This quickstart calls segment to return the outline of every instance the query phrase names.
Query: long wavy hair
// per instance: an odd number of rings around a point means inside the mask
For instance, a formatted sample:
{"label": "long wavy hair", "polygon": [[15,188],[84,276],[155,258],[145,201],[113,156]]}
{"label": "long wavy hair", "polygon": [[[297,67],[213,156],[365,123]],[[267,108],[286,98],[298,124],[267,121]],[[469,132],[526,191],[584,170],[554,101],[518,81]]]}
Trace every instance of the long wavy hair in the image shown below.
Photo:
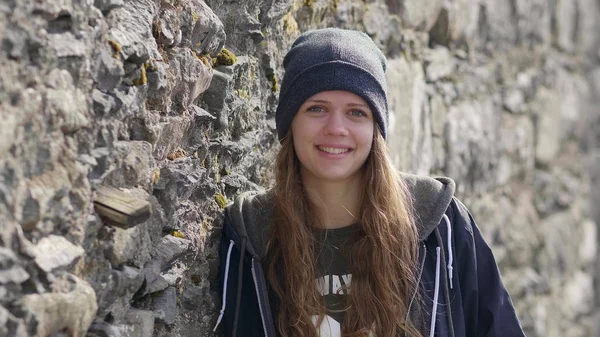
{"label": "long wavy hair", "polygon": [[[372,148],[363,169],[363,191],[360,197],[360,211],[357,215],[359,228],[346,247],[348,265],[352,278],[344,309],[345,317],[342,327],[342,336],[347,337],[368,336],[370,330],[378,337],[396,337],[401,334],[417,337],[422,335],[408,318],[409,302],[417,287],[416,272],[418,256],[418,235],[413,215],[411,198],[405,185],[392,165],[384,138],[376,127]],[[315,207],[309,200],[300,175],[300,162],[296,156],[290,131],[283,141],[275,163],[274,217],[266,251],[267,275],[272,288],[278,297],[280,306],[277,319],[277,327],[282,337],[319,337],[312,319],[313,315],[320,315],[317,324],[321,323],[326,312],[324,302],[317,288],[317,243],[314,236],[314,228],[317,224]]]}

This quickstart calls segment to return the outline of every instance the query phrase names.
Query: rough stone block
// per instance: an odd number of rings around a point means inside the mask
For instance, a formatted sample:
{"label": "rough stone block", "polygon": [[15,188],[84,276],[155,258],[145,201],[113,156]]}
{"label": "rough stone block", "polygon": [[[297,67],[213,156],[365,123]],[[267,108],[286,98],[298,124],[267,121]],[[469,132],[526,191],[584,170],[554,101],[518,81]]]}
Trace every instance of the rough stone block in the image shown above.
{"label": "rough stone block", "polygon": [[452,74],[456,69],[456,61],[450,52],[447,48],[442,46],[437,47],[426,52],[425,60],[425,70],[426,78],[428,82],[434,82],[445,78]]}
{"label": "rough stone block", "polygon": [[86,47],[84,41],[78,38],[70,32],[59,34],[52,34],[48,35],[49,44],[52,46],[56,56],[60,58],[65,57],[82,57],[86,55]]}
{"label": "rough stone block", "polygon": [[401,16],[403,26],[411,28],[416,28],[421,30],[428,31],[434,24],[442,8],[443,1],[439,0],[416,1],[396,0],[386,0],[387,5],[389,8],[390,12]]}
{"label": "rough stone block", "polygon": [[178,313],[176,288],[172,287],[168,287],[158,296],[154,300],[152,306],[154,313],[154,317],[165,324],[170,325],[175,323],[175,319]]}
{"label": "rough stone block", "polygon": [[21,266],[17,263],[19,262],[16,255],[9,249],[0,246],[0,284],[14,283],[17,284],[23,283],[25,281],[30,277],[26,270]]}
{"label": "rough stone block", "polygon": [[194,0],[191,3],[192,16],[197,18],[193,27],[190,38],[192,50],[193,50],[199,55],[208,54],[214,57],[218,54],[223,47],[226,37],[223,24],[219,18],[204,1]]}
{"label": "rough stone block", "polygon": [[183,254],[188,248],[191,243],[189,240],[180,238],[170,235],[166,235],[161,239],[160,243],[156,246],[154,251],[153,256],[161,262],[161,269],[163,269],[175,258]]}
{"label": "rough stone block", "polygon": [[71,290],[66,292],[62,292],[38,294],[32,294],[23,296],[21,303],[25,311],[33,315],[37,323],[35,336],[50,336],[64,330],[76,336],[84,336],[96,314],[97,309],[96,298],[94,291],[87,283],[73,275],[67,275],[67,281],[73,286]]}
{"label": "rough stone block", "polygon": [[156,10],[156,6],[153,0],[133,0],[125,2],[124,6],[113,10],[111,14],[115,19],[115,25],[109,29],[108,35],[110,39],[114,40],[119,46],[124,59],[137,64],[142,64],[151,59],[157,59],[159,56],[156,43],[151,31],[152,23]]}
{"label": "rough stone block", "polygon": [[386,75],[388,90],[388,101],[390,118],[389,127],[389,139],[388,143],[393,161],[398,168],[402,170],[414,171],[415,159],[412,155],[416,149],[417,143],[422,144],[420,137],[427,137],[417,125],[422,125],[418,122],[421,120],[426,99],[425,86],[425,75],[422,67],[420,63],[407,61],[405,58],[388,60],[388,64]]}
{"label": "rough stone block", "polygon": [[36,264],[43,270],[48,273],[55,269],[65,267],[69,265],[84,254],[84,250],[82,247],[74,245],[65,238],[61,236],[51,235],[41,239],[36,245],[34,249],[36,255],[35,260]]}

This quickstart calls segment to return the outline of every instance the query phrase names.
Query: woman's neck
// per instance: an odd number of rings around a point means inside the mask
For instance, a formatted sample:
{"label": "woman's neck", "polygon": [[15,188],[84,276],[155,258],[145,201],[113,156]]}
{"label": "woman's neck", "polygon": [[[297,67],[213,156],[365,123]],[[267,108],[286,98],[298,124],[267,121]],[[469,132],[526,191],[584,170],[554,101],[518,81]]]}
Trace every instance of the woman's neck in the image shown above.
{"label": "woman's neck", "polygon": [[360,206],[360,192],[362,187],[361,180],[362,175],[357,174],[350,178],[342,181],[325,181],[309,175],[303,175],[303,182],[307,192],[308,197],[315,207],[319,221],[318,225],[323,228],[330,229],[338,228],[353,224],[358,221]]}

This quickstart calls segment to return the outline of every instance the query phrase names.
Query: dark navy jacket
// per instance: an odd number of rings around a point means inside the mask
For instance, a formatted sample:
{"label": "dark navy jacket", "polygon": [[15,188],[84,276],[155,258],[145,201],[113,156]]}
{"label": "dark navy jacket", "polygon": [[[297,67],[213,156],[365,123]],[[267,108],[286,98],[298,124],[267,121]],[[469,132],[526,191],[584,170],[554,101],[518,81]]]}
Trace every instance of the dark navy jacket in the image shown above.
{"label": "dark navy jacket", "polygon": [[[442,218],[434,225],[420,224],[419,277],[420,294],[411,306],[411,318],[417,316],[421,318],[423,336],[430,336],[433,313],[435,315],[433,336],[444,337],[517,337],[524,336],[508,293],[502,283],[496,262],[490,249],[484,240],[471,215],[463,204],[454,197],[446,198],[445,212],[437,215],[434,219]],[[220,252],[220,284],[224,292],[222,319],[221,323],[225,336],[277,336],[274,319],[278,316],[271,309],[267,282],[260,260],[260,252],[256,247],[261,245],[268,232],[268,227],[261,227],[256,223],[269,217],[269,198],[263,195],[243,196],[227,209],[224,224]],[[452,185],[451,190],[444,193],[453,193],[453,183],[441,182]],[[419,180],[415,187],[423,188]]]}

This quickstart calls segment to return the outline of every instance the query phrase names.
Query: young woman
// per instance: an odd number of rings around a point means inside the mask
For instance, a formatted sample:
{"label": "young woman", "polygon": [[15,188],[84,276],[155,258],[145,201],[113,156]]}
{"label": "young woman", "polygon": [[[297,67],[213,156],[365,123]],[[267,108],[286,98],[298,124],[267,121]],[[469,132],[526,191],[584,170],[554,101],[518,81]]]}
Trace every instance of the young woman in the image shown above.
{"label": "young woman", "polygon": [[281,145],[275,168],[275,186],[267,192],[242,194],[226,209],[221,246],[220,278],[223,289],[223,303],[217,325],[223,320],[225,336],[273,336],[294,337],[361,336],[393,337],[400,336],[523,336],[509,296],[502,283],[494,258],[467,209],[454,196],[454,182],[447,178],[431,178],[398,173],[390,162],[386,142],[388,116],[385,77],[386,58],[366,34],[340,29],[323,29],[304,33],[297,39],[284,59],[285,70],[276,117],[277,130]]}

